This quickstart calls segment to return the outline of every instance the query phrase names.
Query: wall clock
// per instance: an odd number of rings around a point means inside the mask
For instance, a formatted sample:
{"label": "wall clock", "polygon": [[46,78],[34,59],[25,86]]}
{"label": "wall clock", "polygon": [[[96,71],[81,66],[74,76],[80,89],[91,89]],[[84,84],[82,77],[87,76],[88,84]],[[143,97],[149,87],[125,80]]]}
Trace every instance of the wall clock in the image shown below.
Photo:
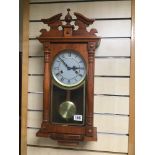
{"label": "wall clock", "polygon": [[70,14],[70,9],[67,9],[68,12],[64,20],[60,19],[62,15],[61,13],[54,16],[50,18],[41,20],[44,24],[48,24],[51,30],[47,31],[46,29],[41,29],[41,35],[37,39],[43,44],[44,50],[44,70],[43,93],[43,118],[40,129],[36,135],[42,137],[49,137],[57,141],[61,144],[66,145],[76,145],[80,142],[87,141],[97,141],[97,129],[93,125],[94,89],[94,60],[95,50],[99,44],[101,38],[96,36],[97,30],[93,29],[87,32],[87,27],[94,22],[94,19],[90,19],[86,17],[79,13],[74,13],[75,20]]}

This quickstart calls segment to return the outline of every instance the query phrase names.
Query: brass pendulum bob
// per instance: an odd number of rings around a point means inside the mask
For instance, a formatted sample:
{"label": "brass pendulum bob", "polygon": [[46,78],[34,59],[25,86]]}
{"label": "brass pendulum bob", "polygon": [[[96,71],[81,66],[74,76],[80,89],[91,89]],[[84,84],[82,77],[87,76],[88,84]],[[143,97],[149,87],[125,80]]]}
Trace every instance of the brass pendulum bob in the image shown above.
{"label": "brass pendulum bob", "polygon": [[70,101],[70,90],[67,90],[67,94],[66,101],[62,102],[59,107],[59,113],[62,117],[63,118],[66,120],[68,120],[73,117],[76,113],[76,107],[74,103]]}

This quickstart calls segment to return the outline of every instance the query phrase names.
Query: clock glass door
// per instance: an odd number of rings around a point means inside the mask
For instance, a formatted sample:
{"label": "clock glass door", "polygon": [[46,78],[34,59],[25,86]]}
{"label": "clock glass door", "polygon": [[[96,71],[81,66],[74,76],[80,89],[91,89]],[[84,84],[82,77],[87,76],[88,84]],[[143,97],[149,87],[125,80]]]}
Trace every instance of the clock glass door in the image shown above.
{"label": "clock glass door", "polygon": [[54,59],[53,63],[51,67],[52,81],[53,81],[51,95],[51,103],[52,101],[51,108],[52,113],[51,117],[51,121],[52,123],[76,125],[84,125],[85,117],[85,80],[87,71],[86,68],[86,64],[83,58],[76,52],[72,50],[66,50],[61,52],[54,58]]}

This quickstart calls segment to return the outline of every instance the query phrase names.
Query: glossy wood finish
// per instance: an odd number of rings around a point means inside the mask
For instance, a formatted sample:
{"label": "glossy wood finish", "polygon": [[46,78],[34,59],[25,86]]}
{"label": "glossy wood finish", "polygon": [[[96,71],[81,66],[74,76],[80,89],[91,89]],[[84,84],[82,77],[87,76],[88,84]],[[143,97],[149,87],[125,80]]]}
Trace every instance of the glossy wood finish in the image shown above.
{"label": "glossy wood finish", "polygon": [[94,133],[93,128],[93,119],[94,103],[94,94],[93,96],[94,92],[94,56],[96,47],[95,46],[96,43],[94,42],[89,42],[88,45],[88,68],[87,89],[87,103],[88,103],[90,104],[86,104],[86,134],[89,138],[89,136],[93,136]]}
{"label": "glossy wood finish", "polygon": [[[44,46],[44,81],[43,90],[44,94],[43,99],[43,120],[41,125],[41,129],[37,132],[37,136],[45,137],[49,137],[55,140],[64,145],[76,145],[80,141],[97,141],[97,129],[93,126],[94,96],[94,64],[95,50],[98,45],[100,41],[100,37],[98,37],[94,34],[97,33],[97,29],[92,29],[88,32],[86,28],[95,21],[94,20],[87,18],[79,13],[74,13],[75,17],[76,15],[75,25],[71,25],[72,18],[70,14],[70,9],[67,9],[68,13],[65,17],[66,24],[64,26],[59,18],[63,15],[61,13],[47,19],[42,19],[42,23],[50,25],[50,30],[42,29],[40,32],[42,33],[38,39]],[[66,49],[70,49],[78,52],[84,59],[86,63],[87,68],[86,101],[86,122],[84,126],[73,126],[69,125],[65,126],[60,124],[54,124],[49,121],[50,117],[51,110],[50,106],[52,99],[51,100],[52,95],[50,95],[52,90],[51,85],[52,87],[53,82],[50,76],[50,67],[52,63],[55,56],[59,53]],[[77,30],[74,30],[74,26],[79,26]],[[62,27],[62,30],[59,30],[58,27]]]}
{"label": "glossy wood finish", "polygon": [[49,123],[49,113],[48,111],[50,103],[50,49],[48,47],[49,44],[45,43],[44,46],[44,81],[43,88],[44,86],[43,90],[44,88],[43,104],[43,122],[47,123],[48,121]]}

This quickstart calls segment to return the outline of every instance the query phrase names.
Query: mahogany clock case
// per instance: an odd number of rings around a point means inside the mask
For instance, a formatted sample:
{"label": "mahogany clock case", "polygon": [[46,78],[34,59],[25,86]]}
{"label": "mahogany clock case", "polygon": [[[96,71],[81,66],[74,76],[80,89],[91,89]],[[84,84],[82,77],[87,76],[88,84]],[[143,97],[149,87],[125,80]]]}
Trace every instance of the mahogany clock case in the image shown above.
{"label": "mahogany clock case", "polygon": [[[99,44],[101,38],[96,36],[97,30],[92,28],[88,33],[87,28],[90,24],[93,24],[94,20],[86,17],[79,13],[74,13],[76,19],[73,20],[71,15],[70,14],[70,9],[67,9],[68,13],[65,17],[66,24],[64,26],[62,20],[60,20],[62,14],[58,14],[50,18],[46,19],[42,19],[42,23],[50,25],[50,30],[48,31],[44,29],[40,30],[41,34],[37,39],[43,44],[44,50],[44,70],[43,93],[43,118],[40,130],[38,131],[36,135],[42,137],[49,137],[56,140],[62,144],[77,144],[82,141],[97,141],[97,129],[93,125],[94,115],[93,117],[94,109],[94,64],[95,50]],[[86,64],[86,68],[87,72],[86,77],[82,85],[75,89],[70,89],[70,100],[75,103],[77,109],[77,113],[83,116],[85,118],[80,122],[73,120],[65,120],[61,118],[58,111],[58,107],[60,107],[60,103],[64,101],[67,95],[67,89],[63,89],[55,85],[51,75],[51,67],[53,62],[56,55],[63,51],[68,49],[77,51],[84,60]],[[74,29],[75,26],[79,26],[77,30]],[[72,20],[75,25],[71,25]],[[58,29],[62,26],[62,30]]]}

